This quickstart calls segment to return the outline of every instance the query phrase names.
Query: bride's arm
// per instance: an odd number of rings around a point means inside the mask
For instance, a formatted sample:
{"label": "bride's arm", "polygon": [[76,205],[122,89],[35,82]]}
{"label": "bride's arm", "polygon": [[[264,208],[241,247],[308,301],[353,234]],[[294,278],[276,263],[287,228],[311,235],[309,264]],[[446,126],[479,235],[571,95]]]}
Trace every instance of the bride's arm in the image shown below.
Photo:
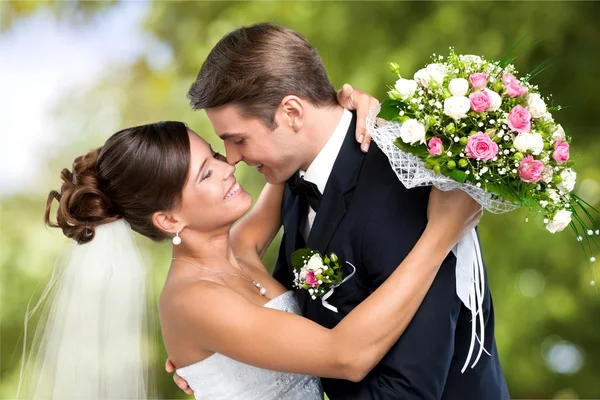
{"label": "bride's arm", "polygon": [[[219,353],[245,363],[272,370],[360,381],[383,357],[404,331],[418,308],[433,281],[441,263],[458,240],[475,226],[481,215],[481,208],[464,192],[440,194],[434,189],[430,198],[437,198],[436,210],[431,210],[430,221],[420,239],[407,257],[381,286],[342,320],[334,329],[329,330],[303,317],[254,305],[225,287],[206,281],[200,283],[202,290],[191,289],[185,303],[195,305],[185,309],[187,321],[191,324],[190,331],[198,335],[204,349]],[[440,205],[452,198],[451,204]],[[453,209],[453,213],[439,211]]]}
{"label": "bride's arm", "polygon": [[250,252],[258,254],[261,259],[275,237],[281,226],[281,206],[285,184],[274,185],[267,183],[263,189],[253,209],[232,228],[231,233],[231,242],[233,252],[238,256],[243,258]]}

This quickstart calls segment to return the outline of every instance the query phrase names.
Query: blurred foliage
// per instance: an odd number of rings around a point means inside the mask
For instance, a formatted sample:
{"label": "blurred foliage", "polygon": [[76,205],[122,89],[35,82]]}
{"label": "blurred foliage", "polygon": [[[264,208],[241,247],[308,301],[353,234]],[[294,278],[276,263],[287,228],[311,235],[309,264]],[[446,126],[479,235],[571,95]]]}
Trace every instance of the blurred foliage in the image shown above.
{"label": "blurred foliage", "polygon": [[40,11],[49,11],[59,20],[71,24],[83,24],[89,21],[90,17],[102,10],[115,4],[116,0],[90,1],[41,0],[28,0],[24,1],[14,0],[4,0],[0,2],[0,33],[11,28],[14,21]]}
{"label": "blurred foliage", "polygon": [[[555,103],[566,106],[554,116],[574,138],[571,151],[579,174],[577,193],[598,207],[600,200],[600,144],[596,119],[600,105],[598,69],[600,58],[600,8],[595,2],[171,2],[153,2],[143,28],[162,44],[149,50],[133,64],[109,69],[88,92],[67,95],[58,113],[64,145],[59,154],[51,155],[36,190],[2,199],[0,214],[0,304],[2,351],[0,358],[1,399],[13,396],[17,376],[23,315],[31,294],[43,287],[55,258],[66,241],[59,232],[43,228],[41,221],[47,190],[58,187],[60,167],[69,166],[73,157],[100,143],[119,128],[159,120],[183,120],[219,149],[223,149],[203,112],[191,112],[186,94],[210,48],[226,33],[242,25],[265,21],[284,24],[304,34],[318,49],[336,88],[347,82],[382,98],[393,78],[385,63],[397,61],[403,74],[409,76],[429,60],[431,53],[445,54],[450,45],[463,54],[479,54],[496,59],[522,37],[534,45],[515,61],[518,69],[524,72],[552,56],[557,63],[535,79],[544,93],[552,93]],[[589,284],[593,276],[571,232],[555,235],[548,234],[537,217],[525,224],[526,211],[522,210],[505,215],[485,215],[480,227],[490,286],[495,302],[497,344],[512,398],[600,398],[600,385],[597,380],[600,369],[600,296]],[[80,23],[87,14],[101,18],[104,8],[115,3],[73,2],[11,2],[1,4],[2,29],[7,30],[15,18],[23,18],[40,8],[49,9],[64,23]],[[154,262],[156,290],[160,290],[168,266],[169,246],[140,241]],[[184,398],[169,376],[163,372],[164,351],[157,336],[157,384],[160,398]],[[569,367],[573,353],[559,351],[555,344],[569,343],[579,350],[581,366],[559,374],[548,367],[547,359],[558,359],[558,369]],[[254,169],[238,166],[238,179],[256,196],[265,181]],[[265,257],[265,266],[273,267],[279,238]]]}

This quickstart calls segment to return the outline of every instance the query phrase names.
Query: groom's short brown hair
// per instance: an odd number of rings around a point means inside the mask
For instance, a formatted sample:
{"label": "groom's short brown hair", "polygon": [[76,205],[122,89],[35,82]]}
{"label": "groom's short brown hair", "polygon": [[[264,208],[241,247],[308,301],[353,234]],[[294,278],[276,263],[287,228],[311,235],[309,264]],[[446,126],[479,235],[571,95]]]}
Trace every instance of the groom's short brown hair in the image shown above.
{"label": "groom's short brown hair", "polygon": [[317,106],[331,106],[337,104],[335,89],[329,79],[317,50],[300,34],[290,29],[267,23],[259,24],[240,28],[224,36],[209,53],[188,93],[193,109],[201,109],[214,108],[230,104],[238,106],[243,115],[260,119],[271,129],[277,128],[273,117],[281,101],[286,95],[295,95]]}

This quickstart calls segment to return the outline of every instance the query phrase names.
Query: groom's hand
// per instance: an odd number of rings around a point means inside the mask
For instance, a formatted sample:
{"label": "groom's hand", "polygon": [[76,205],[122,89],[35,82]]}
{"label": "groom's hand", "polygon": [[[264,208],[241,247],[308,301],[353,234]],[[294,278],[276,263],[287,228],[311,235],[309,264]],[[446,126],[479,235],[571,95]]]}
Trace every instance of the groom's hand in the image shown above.
{"label": "groom's hand", "polygon": [[[177,386],[187,394],[192,395],[193,391],[190,387],[189,389],[187,382],[176,373],[173,373],[173,378]],[[165,368],[168,373],[172,373],[175,371],[175,367],[172,362],[168,359],[167,359],[166,363]]]}
{"label": "groom's hand", "polygon": [[361,145],[361,150],[367,153],[372,139],[366,130],[366,120],[369,110],[379,104],[378,100],[365,92],[352,88],[352,86],[348,84],[344,84],[342,88],[337,94],[338,102],[341,106],[349,110],[357,110],[357,120],[356,139]]}

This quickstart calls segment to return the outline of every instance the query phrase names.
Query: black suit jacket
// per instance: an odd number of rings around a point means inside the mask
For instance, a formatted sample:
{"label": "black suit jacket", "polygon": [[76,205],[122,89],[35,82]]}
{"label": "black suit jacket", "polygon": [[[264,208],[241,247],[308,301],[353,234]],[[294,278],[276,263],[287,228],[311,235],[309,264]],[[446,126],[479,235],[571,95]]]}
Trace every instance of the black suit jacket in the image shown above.
{"label": "black suit jacket", "polygon": [[[338,314],[323,307],[319,299],[311,300],[304,289],[296,291],[304,316],[328,328],[333,328],[347,314],[382,284],[408,254],[425,229],[430,188],[416,188],[408,190],[401,184],[381,150],[374,143],[367,154],[361,152],[354,135],[356,119],[355,114],[329,179],[306,246],[322,253],[336,252],[342,264],[349,260],[357,269],[356,274],[336,290],[328,302],[338,308]],[[403,335],[376,367],[359,383],[333,379],[322,379],[324,388],[330,399],[421,399],[492,400],[510,398],[499,361],[494,338],[493,306],[487,285],[484,298],[485,334],[485,349],[491,353],[491,357],[484,353],[475,368],[460,372],[469,348],[471,333],[470,311],[463,306],[455,291],[455,257],[451,253],[445,260],[421,306]],[[292,269],[289,255],[304,244],[298,228],[304,215],[300,200],[286,188],[282,205],[284,234],[273,276],[288,288],[292,288]]]}

